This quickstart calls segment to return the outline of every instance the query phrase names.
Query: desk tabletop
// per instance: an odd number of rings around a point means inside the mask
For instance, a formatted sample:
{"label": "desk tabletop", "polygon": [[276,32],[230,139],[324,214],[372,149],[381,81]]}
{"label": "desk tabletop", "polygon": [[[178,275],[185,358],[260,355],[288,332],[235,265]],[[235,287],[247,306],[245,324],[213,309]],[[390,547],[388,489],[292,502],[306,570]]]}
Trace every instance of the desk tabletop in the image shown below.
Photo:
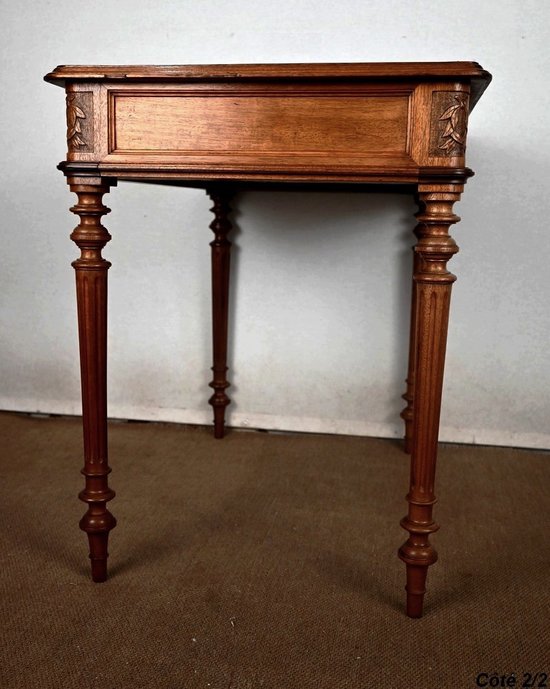
{"label": "desk tabletop", "polygon": [[476,62],[457,61],[453,62],[401,62],[351,63],[298,63],[276,64],[228,64],[206,65],[60,65],[44,77],[46,81],[62,86],[71,81],[109,81],[114,80],[137,81],[187,81],[204,80],[221,81],[246,80],[291,80],[296,79],[319,80],[364,80],[373,81],[398,79],[420,81],[428,79],[467,80],[471,82],[471,109],[491,81],[491,75]]}

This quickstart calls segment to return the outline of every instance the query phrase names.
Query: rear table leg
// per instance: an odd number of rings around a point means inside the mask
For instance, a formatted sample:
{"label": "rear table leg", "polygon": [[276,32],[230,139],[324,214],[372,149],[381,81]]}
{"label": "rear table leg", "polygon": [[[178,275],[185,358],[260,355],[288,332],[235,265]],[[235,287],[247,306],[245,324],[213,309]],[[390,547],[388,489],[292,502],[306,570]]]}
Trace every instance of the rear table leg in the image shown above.
{"label": "rear table leg", "polygon": [[210,226],[216,237],[210,244],[211,248],[212,276],[213,357],[213,379],[209,386],[215,390],[209,401],[214,411],[214,438],[224,438],[225,414],[225,408],[231,402],[225,391],[230,385],[227,379],[227,357],[230,257],[231,243],[227,237],[232,228],[228,217],[231,210],[229,203],[233,194],[229,189],[215,187],[207,191],[214,204],[211,210],[215,217]]}

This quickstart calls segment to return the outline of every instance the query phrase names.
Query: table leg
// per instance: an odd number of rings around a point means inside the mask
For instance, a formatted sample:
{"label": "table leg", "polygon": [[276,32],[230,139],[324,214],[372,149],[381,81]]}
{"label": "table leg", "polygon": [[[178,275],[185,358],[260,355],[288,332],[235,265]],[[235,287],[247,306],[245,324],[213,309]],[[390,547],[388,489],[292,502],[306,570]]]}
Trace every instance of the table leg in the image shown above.
{"label": "table leg", "polygon": [[[402,397],[406,402],[406,406],[401,413],[401,417],[405,423],[404,450],[406,453],[410,454],[412,450],[413,420],[414,406],[415,368],[416,348],[416,283],[413,276],[419,271],[420,261],[420,256],[413,248],[413,256],[411,296],[410,327],[409,347],[408,370],[406,382],[406,391]],[[418,238],[418,224],[414,231],[415,236]],[[422,205],[419,199],[417,201],[422,212]]]}
{"label": "table leg", "polygon": [[400,558],[407,564],[407,614],[411,617],[421,617],[428,567],[437,561],[437,554],[429,541],[429,536],[439,528],[432,518],[433,506],[435,502],[434,485],[438,440],[440,411],[451,287],[456,278],[447,269],[447,262],[459,249],[449,233],[449,227],[460,219],[452,212],[454,202],[458,200],[463,187],[458,185],[419,185],[419,196],[424,208],[418,215],[418,241],[414,250],[419,256],[414,277],[416,286],[415,305],[416,321],[415,350],[415,379],[411,466],[408,514],[400,523],[409,533],[409,537],[399,551]]}
{"label": "table leg", "polygon": [[214,239],[211,243],[212,283],[213,351],[213,380],[209,385],[213,388],[214,392],[209,401],[213,408],[214,414],[214,438],[224,438],[225,410],[230,400],[225,391],[230,385],[227,379],[227,357],[230,257],[231,243],[227,237],[232,227],[229,217],[232,192],[226,189],[212,188],[207,191],[214,204],[211,210],[215,216],[210,226],[215,235]]}
{"label": "table leg", "polygon": [[108,485],[108,475],[111,471],[108,465],[107,432],[107,402],[106,379],[107,355],[107,271],[111,264],[102,257],[101,251],[110,238],[109,232],[101,225],[101,217],[110,210],[102,204],[102,196],[109,191],[109,185],[100,179],[87,179],[85,184],[76,183],[82,180],[69,179],[70,189],[78,195],[78,203],[70,209],[80,217],[80,223],[71,234],[71,238],[81,250],[81,256],[72,263],[76,274],[76,278],[80,355],[85,466],[82,471],[85,478],[85,487],[78,497],[89,506],[80,523],[80,528],[88,534],[93,582],[104,582],[107,577],[108,538],[110,530],[116,526],[116,520],[106,507],[106,503],[114,497],[115,493]]}

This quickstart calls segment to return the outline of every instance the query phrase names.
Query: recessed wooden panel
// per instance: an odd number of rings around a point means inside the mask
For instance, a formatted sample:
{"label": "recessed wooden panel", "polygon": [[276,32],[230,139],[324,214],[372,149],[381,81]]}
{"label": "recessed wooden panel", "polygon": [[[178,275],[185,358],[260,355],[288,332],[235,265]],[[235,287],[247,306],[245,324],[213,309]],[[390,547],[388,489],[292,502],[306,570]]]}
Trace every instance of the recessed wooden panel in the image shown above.
{"label": "recessed wooden panel", "polygon": [[112,96],[111,152],[116,153],[147,153],[170,152],[179,154],[236,153],[254,154],[263,153],[308,153],[317,154],[338,153],[355,155],[364,153],[405,154],[407,147],[408,97],[404,95],[297,95],[204,94],[144,94],[118,92]]}

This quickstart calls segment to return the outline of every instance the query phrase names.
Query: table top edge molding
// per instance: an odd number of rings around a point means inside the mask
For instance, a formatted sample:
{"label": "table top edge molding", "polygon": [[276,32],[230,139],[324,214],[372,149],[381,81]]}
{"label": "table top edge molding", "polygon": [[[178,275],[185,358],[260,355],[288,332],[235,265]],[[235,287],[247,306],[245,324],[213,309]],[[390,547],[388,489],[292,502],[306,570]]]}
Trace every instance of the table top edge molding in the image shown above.
{"label": "table top edge molding", "polygon": [[400,79],[422,81],[438,78],[442,80],[470,81],[472,90],[470,104],[472,110],[493,77],[475,61],[451,61],[447,62],[367,62],[345,63],[281,63],[189,65],[60,65],[44,76],[45,81],[61,86],[74,81],[144,81],[153,82],[180,81],[293,80],[385,80]]}

